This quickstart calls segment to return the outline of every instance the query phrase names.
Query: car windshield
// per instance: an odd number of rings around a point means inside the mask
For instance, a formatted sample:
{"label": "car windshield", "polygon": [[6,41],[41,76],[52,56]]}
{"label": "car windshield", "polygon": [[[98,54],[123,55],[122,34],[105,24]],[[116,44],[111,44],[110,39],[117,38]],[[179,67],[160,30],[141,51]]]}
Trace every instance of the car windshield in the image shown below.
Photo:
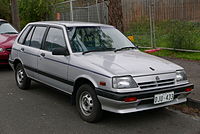
{"label": "car windshield", "polygon": [[0,34],[17,34],[18,32],[8,23],[3,22],[5,23],[0,23]]}
{"label": "car windshield", "polygon": [[69,40],[70,40],[71,47],[73,52],[78,52],[97,51],[111,51],[123,48],[135,48],[131,41],[130,41],[119,31],[113,27],[100,27],[94,26],[92,27],[69,27],[67,28]]}

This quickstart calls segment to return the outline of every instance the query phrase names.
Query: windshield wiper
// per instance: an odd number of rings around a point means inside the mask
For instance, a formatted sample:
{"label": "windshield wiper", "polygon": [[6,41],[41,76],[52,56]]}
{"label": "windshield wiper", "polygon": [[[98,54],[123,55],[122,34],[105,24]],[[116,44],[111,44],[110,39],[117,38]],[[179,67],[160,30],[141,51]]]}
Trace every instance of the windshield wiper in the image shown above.
{"label": "windshield wiper", "polygon": [[83,52],[82,55],[87,54],[85,53],[96,52],[109,51],[113,51],[115,49],[113,48],[105,48],[107,49],[102,49],[90,50]]}
{"label": "windshield wiper", "polygon": [[19,34],[16,32],[7,32],[5,33],[1,33],[4,34]]}
{"label": "windshield wiper", "polygon": [[136,47],[122,47],[124,48],[115,49],[114,52],[120,51],[126,49],[136,49]]}

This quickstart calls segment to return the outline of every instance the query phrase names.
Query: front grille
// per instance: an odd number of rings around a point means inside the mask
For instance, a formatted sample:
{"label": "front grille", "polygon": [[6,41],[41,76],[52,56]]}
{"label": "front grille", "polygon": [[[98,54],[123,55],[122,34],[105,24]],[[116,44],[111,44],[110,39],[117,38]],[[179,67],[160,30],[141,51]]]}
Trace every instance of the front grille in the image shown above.
{"label": "front grille", "polygon": [[10,48],[6,48],[6,51],[11,52],[12,49]]}
{"label": "front grille", "polygon": [[150,88],[157,87],[166,86],[175,84],[175,79],[166,79],[164,80],[153,81],[147,82],[138,83],[138,86],[142,89]]}

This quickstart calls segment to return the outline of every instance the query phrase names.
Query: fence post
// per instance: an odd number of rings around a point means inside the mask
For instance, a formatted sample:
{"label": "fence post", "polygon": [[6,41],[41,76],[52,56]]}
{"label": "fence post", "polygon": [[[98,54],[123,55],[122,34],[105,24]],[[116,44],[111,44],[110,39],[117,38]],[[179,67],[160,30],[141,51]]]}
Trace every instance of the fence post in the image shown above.
{"label": "fence post", "polygon": [[153,0],[153,3],[152,0],[150,0],[149,12],[149,16],[150,20],[149,18],[150,22],[149,21],[150,25],[150,30],[151,42],[151,46],[152,48],[156,48],[156,47],[155,43],[156,45],[155,40],[156,40],[155,33],[155,0]]}
{"label": "fence post", "polygon": [[155,29],[156,31],[155,26],[155,9],[156,3],[155,5],[155,0],[153,0],[152,11],[152,22],[153,28],[152,26],[153,30],[153,48],[156,48],[156,32]]}
{"label": "fence post", "polygon": [[88,19],[88,23],[90,21],[90,17],[89,6],[89,2],[87,3],[88,15],[87,13]]}
{"label": "fence post", "polygon": [[74,20],[73,11],[73,2],[72,4],[73,0],[70,0],[70,8],[71,20],[72,22]]}
{"label": "fence post", "polygon": [[98,21],[100,24],[100,18],[98,6],[98,0],[96,0],[96,4],[97,12]]}
{"label": "fence post", "polygon": [[151,45],[152,48],[153,46],[153,35],[152,28],[153,30],[152,25],[152,10],[151,12],[152,8],[152,5],[151,0],[150,0],[149,11],[149,17],[150,31]]}

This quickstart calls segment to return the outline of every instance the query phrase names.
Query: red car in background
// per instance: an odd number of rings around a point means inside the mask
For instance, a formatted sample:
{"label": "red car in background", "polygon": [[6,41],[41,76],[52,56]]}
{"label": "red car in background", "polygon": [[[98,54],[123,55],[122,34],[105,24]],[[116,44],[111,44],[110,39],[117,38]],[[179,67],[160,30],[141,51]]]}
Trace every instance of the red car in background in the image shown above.
{"label": "red car in background", "polygon": [[8,64],[8,61],[9,55],[11,51],[12,46],[18,34],[18,31],[10,24],[6,21],[2,19],[0,19],[0,65],[4,64]]}

